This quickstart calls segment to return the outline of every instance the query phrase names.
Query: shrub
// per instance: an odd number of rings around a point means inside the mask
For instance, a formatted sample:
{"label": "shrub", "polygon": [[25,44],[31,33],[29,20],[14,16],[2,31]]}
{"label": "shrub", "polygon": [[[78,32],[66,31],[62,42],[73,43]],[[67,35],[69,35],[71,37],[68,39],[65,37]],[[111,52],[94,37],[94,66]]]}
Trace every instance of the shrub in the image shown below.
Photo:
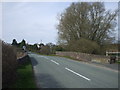
{"label": "shrub", "polygon": [[100,46],[95,42],[82,38],[81,39],[76,41],[71,41],[73,42],[69,44],[67,48],[71,50],[69,51],[83,52],[84,53],[97,54],[101,51],[98,50],[100,50]]}
{"label": "shrub", "polygon": [[12,46],[3,42],[2,43],[2,87],[4,88],[8,88],[10,84],[14,82],[16,78],[15,79],[16,75],[16,69],[17,65],[16,52],[15,48]]}
{"label": "shrub", "polygon": [[59,45],[55,47],[55,50],[58,51],[64,51],[64,48],[61,46]]}
{"label": "shrub", "polygon": [[50,48],[49,46],[45,46],[41,48],[40,53],[43,54],[49,55],[51,53]]}

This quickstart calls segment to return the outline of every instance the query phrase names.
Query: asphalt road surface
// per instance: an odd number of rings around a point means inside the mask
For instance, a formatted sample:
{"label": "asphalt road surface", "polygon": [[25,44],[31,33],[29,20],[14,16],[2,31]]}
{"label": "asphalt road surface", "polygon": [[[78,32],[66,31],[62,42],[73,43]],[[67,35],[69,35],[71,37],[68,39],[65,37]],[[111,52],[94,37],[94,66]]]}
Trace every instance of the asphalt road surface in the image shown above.
{"label": "asphalt road surface", "polygon": [[54,56],[45,56],[31,53],[29,55],[31,59],[33,67],[36,80],[38,88],[118,88],[118,72],[104,68],[102,68],[89,64],[84,63],[82,62],[71,60],[67,58],[60,57]]}

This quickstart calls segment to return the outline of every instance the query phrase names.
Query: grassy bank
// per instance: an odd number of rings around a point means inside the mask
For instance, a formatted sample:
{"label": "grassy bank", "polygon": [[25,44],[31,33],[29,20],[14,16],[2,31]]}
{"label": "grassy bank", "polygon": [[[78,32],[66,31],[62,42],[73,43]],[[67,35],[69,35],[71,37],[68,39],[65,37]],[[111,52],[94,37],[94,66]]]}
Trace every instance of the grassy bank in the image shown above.
{"label": "grassy bank", "polygon": [[117,63],[120,64],[120,60],[118,60]]}
{"label": "grassy bank", "polygon": [[37,53],[36,54],[47,56],[54,56],[67,58],[71,60],[81,61],[83,60],[80,60],[73,58],[69,56],[62,56],[54,54],[49,54],[49,55]]}
{"label": "grassy bank", "polygon": [[[17,79],[14,85],[9,88],[36,88],[36,86],[33,72],[32,67],[30,60],[25,60],[27,61],[23,64],[20,64],[17,69]],[[26,59],[30,59],[28,58],[30,57],[26,58]]]}
{"label": "grassy bank", "polygon": [[[44,55],[46,54],[35,53],[37,54],[47,56],[55,56],[67,58],[71,60],[79,61],[83,61],[81,60],[79,60],[69,56],[62,56],[54,54]],[[115,63],[120,64],[120,60],[119,60]],[[86,62],[85,60],[84,62]]]}

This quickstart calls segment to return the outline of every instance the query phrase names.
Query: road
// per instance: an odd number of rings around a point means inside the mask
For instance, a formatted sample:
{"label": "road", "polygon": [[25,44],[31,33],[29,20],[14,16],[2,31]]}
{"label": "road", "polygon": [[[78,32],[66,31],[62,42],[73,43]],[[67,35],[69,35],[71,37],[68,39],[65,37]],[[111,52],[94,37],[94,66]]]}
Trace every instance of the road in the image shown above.
{"label": "road", "polygon": [[31,59],[34,71],[38,88],[118,88],[118,72],[112,71],[114,70],[109,70],[105,68],[101,68],[93,65],[84,63],[82,62],[71,60],[67,58],[60,57],[54,56],[45,56],[31,53],[29,55]]}

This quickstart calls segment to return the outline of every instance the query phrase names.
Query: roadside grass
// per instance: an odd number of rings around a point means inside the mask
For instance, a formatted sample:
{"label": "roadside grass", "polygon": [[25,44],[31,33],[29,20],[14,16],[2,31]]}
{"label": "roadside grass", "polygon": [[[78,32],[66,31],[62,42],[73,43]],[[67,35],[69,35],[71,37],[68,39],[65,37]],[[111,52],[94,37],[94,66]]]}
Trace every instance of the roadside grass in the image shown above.
{"label": "roadside grass", "polygon": [[120,60],[118,60],[117,63],[120,64]]}
{"label": "roadside grass", "polygon": [[[28,61],[23,64],[20,64],[17,69],[17,79],[14,85],[9,88],[36,88],[36,86],[34,76],[32,67],[31,62],[30,60],[26,60]],[[29,59],[29,58],[28,57],[28,59]]]}
{"label": "roadside grass", "polygon": [[37,54],[47,56],[54,56],[67,58],[71,60],[79,61],[83,61],[81,60],[80,60],[73,58],[69,56],[61,56],[53,54],[45,55],[46,54],[35,53]]}
{"label": "roadside grass", "polygon": [[73,58],[69,56],[63,56],[55,55],[57,56],[67,58],[71,60],[79,61],[83,61],[81,60],[80,60]]}
{"label": "roadside grass", "polygon": [[[81,60],[80,60],[73,58],[69,56],[61,56],[53,54],[48,55],[37,53],[36,54],[47,56],[55,56],[67,58],[71,60],[79,61],[83,61]],[[120,64],[120,60],[119,60],[115,63]],[[83,62],[88,62],[86,61],[85,61]]]}

